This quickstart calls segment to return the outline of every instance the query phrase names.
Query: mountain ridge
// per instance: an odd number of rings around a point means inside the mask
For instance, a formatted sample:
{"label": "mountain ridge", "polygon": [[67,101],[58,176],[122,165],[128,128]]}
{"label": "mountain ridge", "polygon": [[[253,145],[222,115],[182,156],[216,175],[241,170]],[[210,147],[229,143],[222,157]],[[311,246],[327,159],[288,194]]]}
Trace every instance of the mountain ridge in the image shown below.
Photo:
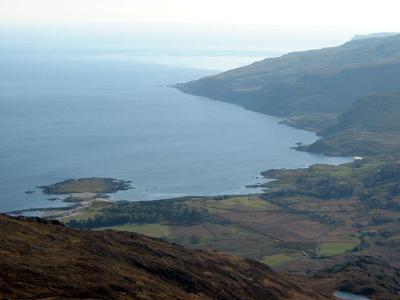
{"label": "mountain ridge", "polygon": [[397,90],[400,85],[400,34],[387,37],[362,39],[350,41],[340,46],[299,52],[293,52],[277,58],[268,58],[243,67],[182,84],[178,84],[177,88],[184,92],[241,105],[247,109],[285,117],[309,112],[338,113],[349,107],[357,99],[370,94]]}

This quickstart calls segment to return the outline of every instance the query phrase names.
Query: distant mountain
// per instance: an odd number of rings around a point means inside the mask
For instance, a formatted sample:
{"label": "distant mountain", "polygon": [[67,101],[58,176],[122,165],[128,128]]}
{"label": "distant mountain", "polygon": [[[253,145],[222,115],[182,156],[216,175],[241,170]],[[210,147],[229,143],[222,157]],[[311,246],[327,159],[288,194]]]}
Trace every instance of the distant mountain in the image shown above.
{"label": "distant mountain", "polygon": [[269,58],[244,67],[176,86],[184,92],[241,105],[247,109],[280,116],[291,116],[303,114],[328,113],[339,113],[350,107],[353,102],[360,98],[370,94],[397,91],[400,86],[400,34],[387,37],[355,39],[338,47],[292,53],[276,58]]}
{"label": "distant mountain", "polygon": [[367,155],[385,153],[389,151],[396,152],[400,150],[400,91],[395,93],[377,94],[362,98],[357,101],[348,109],[339,115],[337,119],[329,126],[319,133],[324,137],[311,145],[302,148],[313,152],[323,152],[332,154],[349,155],[357,154],[360,155]]}
{"label": "distant mountain", "polygon": [[370,38],[380,38],[387,37],[399,34],[399,32],[384,32],[380,33],[376,33],[364,35],[355,35],[352,39],[352,40],[356,40]]}
{"label": "distant mountain", "polygon": [[286,299],[306,300],[313,299],[332,299],[309,288],[303,279],[275,272],[263,264],[243,258],[225,255],[214,251],[190,250],[180,246],[134,233],[111,231],[85,231],[67,228],[56,221],[48,221],[41,219],[16,218],[0,215],[0,299],[142,299],[200,300],[213,299],[227,300]]}

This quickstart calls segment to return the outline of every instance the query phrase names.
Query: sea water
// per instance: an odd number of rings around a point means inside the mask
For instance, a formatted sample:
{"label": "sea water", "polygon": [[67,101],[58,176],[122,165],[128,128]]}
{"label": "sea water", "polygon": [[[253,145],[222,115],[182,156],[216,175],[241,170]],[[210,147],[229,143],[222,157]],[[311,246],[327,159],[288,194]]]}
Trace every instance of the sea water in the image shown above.
{"label": "sea water", "polygon": [[[126,180],[132,180],[134,189],[114,194],[112,199],[149,200],[190,195],[242,194],[257,191],[244,186],[264,182],[259,176],[260,171],[275,168],[301,168],[316,163],[339,164],[350,160],[344,158],[336,158],[296,151],[291,148],[298,142],[306,144],[313,142],[318,138],[312,133],[279,124],[279,118],[244,110],[239,106],[181,93],[170,85],[217,73],[209,63],[218,59],[209,60],[203,54],[204,68],[190,68],[195,58],[173,57],[169,60],[156,52],[144,58],[136,53],[73,51],[30,51],[26,49],[20,52],[10,51],[2,54],[0,60],[0,212],[22,209],[58,206],[63,203],[48,200],[36,187],[72,178],[93,177],[110,177]],[[230,61],[235,63],[260,59],[243,55],[234,61],[231,52],[228,57],[218,56],[225,66]],[[29,194],[25,191],[35,191]]]}

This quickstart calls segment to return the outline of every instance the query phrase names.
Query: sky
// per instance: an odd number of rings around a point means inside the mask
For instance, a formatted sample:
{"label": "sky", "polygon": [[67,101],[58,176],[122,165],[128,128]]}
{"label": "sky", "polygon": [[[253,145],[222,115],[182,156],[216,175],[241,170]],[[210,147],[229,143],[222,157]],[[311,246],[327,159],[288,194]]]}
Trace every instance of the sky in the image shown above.
{"label": "sky", "polygon": [[262,45],[267,41],[271,44],[284,43],[289,38],[293,40],[286,47],[295,47],[296,43],[305,47],[332,45],[345,40],[356,34],[363,34],[375,32],[400,32],[400,0],[392,0],[256,0],[237,1],[233,0],[0,0],[0,29],[11,28],[25,28],[52,31],[56,31],[61,28],[78,33],[83,30],[96,30],[104,34],[116,32],[132,32],[153,35],[155,39],[160,32],[168,33],[168,39],[176,37],[182,40],[190,34],[204,40],[217,41],[222,37],[235,43],[250,43]]}

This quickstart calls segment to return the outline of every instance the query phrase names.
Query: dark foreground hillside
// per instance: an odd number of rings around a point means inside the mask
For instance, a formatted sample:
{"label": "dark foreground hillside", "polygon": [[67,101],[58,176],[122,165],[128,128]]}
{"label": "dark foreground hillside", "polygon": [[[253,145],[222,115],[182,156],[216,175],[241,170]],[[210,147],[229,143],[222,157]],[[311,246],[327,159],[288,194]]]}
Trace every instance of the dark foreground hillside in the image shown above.
{"label": "dark foreground hillside", "polygon": [[0,299],[242,299],[330,299],[314,291],[299,279],[275,272],[263,264],[243,258],[224,255],[217,252],[189,250],[183,247],[133,233],[110,231],[82,231],[65,227],[57,222],[52,223],[39,219],[16,218],[0,215]]}

